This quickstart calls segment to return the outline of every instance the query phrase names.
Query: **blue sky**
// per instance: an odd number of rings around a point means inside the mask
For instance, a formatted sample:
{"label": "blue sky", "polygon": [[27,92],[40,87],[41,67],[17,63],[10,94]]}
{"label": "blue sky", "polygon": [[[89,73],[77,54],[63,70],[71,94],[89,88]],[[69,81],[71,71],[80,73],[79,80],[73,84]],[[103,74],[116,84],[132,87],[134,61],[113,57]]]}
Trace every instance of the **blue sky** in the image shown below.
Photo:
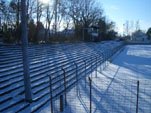
{"label": "blue sky", "polygon": [[134,27],[136,22],[137,21],[139,20],[140,27],[141,29],[146,31],[150,26],[151,28],[151,0],[97,0],[102,3],[101,4],[104,10],[104,12],[108,19],[113,21],[115,22],[118,29],[117,30],[122,33],[123,31],[123,25],[126,21],[126,20],[135,22],[134,23]]}

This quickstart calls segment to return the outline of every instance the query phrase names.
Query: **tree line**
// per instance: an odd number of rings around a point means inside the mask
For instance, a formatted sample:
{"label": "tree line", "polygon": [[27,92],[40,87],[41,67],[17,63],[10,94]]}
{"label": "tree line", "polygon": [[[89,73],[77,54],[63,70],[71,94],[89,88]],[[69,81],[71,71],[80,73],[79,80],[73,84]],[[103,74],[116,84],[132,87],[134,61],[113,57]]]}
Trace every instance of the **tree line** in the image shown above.
{"label": "tree line", "polygon": [[[111,21],[108,21],[105,16],[104,16],[102,7],[94,0],[51,0],[46,3],[42,2],[42,0],[26,0],[26,5],[28,32],[28,41],[31,43],[38,43],[40,34],[42,31],[43,35],[41,37],[45,43],[48,43],[52,41],[67,40],[72,41],[70,40],[81,41],[83,40],[82,36],[84,31],[85,37],[84,41],[90,41],[89,38],[89,29],[92,29],[97,31],[98,35],[97,39],[94,40],[97,41],[114,39],[117,34],[114,29],[115,27],[115,23]],[[21,38],[21,0],[0,0],[0,24],[1,22],[0,29],[0,33],[1,35],[2,33],[4,42],[11,43],[20,43]],[[74,34],[73,38],[66,38],[68,29],[72,29],[74,30]],[[61,31],[65,32],[63,34],[59,33]]]}

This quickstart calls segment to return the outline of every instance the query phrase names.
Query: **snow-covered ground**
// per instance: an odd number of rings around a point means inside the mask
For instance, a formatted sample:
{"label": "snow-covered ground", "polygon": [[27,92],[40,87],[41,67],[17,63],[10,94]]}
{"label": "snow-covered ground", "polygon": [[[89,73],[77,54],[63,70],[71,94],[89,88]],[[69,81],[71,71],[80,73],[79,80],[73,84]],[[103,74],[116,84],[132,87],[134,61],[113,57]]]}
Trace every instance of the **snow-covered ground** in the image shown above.
{"label": "snow-covered ground", "polygon": [[[97,68],[97,75],[96,77],[96,72],[93,72],[92,75],[92,113],[135,113],[136,111],[137,88],[137,82],[139,79],[140,84],[139,85],[138,112],[141,113],[151,113],[151,45],[129,45],[125,47],[124,47],[123,51],[116,56],[112,62],[108,62],[104,65],[108,64],[107,65],[102,72],[102,66]],[[89,86],[89,81],[87,77],[86,84],[84,79],[80,81],[79,81],[78,85],[71,89],[67,94],[67,105],[64,109],[64,113],[90,113],[90,104],[89,97],[90,99],[89,91],[90,93]],[[43,110],[41,110],[41,113],[50,113],[50,104],[47,104]],[[60,105],[59,101],[54,101],[54,106],[55,112],[59,112],[59,105]],[[78,89],[78,95],[77,92],[77,87]]]}

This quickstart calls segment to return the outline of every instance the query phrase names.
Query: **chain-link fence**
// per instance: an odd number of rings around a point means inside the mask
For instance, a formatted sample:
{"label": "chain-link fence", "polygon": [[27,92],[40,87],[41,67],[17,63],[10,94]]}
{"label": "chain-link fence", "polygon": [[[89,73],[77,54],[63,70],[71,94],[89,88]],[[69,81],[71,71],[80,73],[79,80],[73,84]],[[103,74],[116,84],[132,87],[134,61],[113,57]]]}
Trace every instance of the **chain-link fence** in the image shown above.
{"label": "chain-link fence", "polygon": [[[61,111],[65,113],[150,113],[151,111],[151,81],[146,79],[142,79],[138,81],[135,79],[120,79],[104,77],[104,78],[97,76],[99,77],[95,77],[93,72],[92,78],[86,78],[86,82],[85,79],[81,79],[76,86],[69,91],[68,92],[66,96],[67,103],[65,105],[65,94],[61,95],[64,97],[60,97],[55,101],[54,102],[54,109],[55,107],[54,113],[58,113]],[[61,109],[60,105],[61,106],[63,107]],[[63,105],[60,103],[64,103]]]}

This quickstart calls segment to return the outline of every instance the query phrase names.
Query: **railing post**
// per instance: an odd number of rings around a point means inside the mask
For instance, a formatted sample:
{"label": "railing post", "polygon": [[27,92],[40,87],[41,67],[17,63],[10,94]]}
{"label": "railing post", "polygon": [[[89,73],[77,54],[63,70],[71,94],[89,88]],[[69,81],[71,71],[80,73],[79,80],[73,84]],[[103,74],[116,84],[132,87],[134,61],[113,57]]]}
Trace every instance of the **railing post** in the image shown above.
{"label": "railing post", "polygon": [[53,113],[53,107],[52,94],[52,83],[51,76],[48,75],[49,79],[50,89],[50,97],[51,109],[51,113]]}
{"label": "railing post", "polygon": [[137,94],[136,107],[136,113],[138,113],[138,108],[139,96],[139,81],[137,81]]}
{"label": "railing post", "polygon": [[96,78],[97,76],[97,55],[96,57]]}
{"label": "railing post", "polygon": [[89,76],[90,89],[90,113],[92,113],[92,80]]}
{"label": "railing post", "polygon": [[62,68],[63,73],[64,77],[64,85],[65,97],[65,105],[67,105],[67,101],[66,90],[66,79],[65,70]]}
{"label": "railing post", "polygon": [[86,87],[86,62],[87,61],[83,60],[85,64],[85,89]]}
{"label": "railing post", "polygon": [[92,77],[92,56],[91,58],[91,79]]}
{"label": "railing post", "polygon": [[102,69],[104,57],[103,53],[102,52],[101,54],[103,58],[103,60],[101,62],[100,71],[102,71]]}
{"label": "railing post", "polygon": [[103,52],[103,59],[102,66],[103,66],[102,70],[103,70],[105,66],[104,67],[105,63],[106,56]]}
{"label": "railing post", "polygon": [[78,97],[78,67],[76,63],[74,63],[76,67],[76,85],[77,95]]}
{"label": "railing post", "polygon": [[107,50],[106,55],[105,62],[105,66],[104,70],[106,68],[107,64],[107,60],[109,56],[109,52]]}

